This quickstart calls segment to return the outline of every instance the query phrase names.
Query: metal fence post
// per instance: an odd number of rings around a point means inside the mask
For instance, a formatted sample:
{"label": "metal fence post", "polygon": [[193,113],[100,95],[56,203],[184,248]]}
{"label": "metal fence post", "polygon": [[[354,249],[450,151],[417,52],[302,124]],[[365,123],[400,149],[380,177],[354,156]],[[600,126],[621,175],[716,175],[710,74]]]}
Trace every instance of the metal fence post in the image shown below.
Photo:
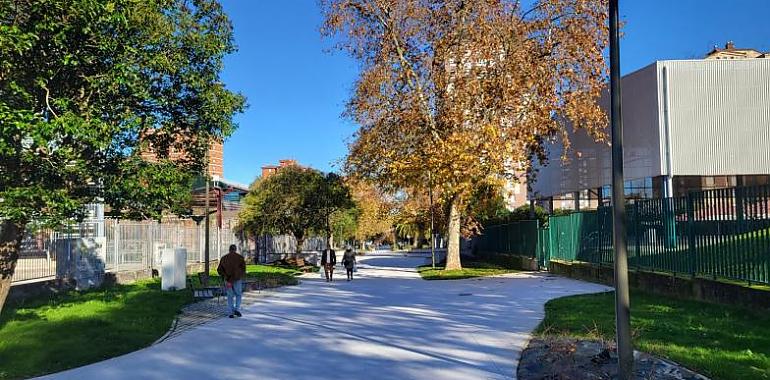
{"label": "metal fence post", "polygon": [[176,225],[176,246],[178,247],[182,247],[181,230],[182,228],[181,223],[177,222]]}
{"label": "metal fence post", "polygon": [[742,233],[746,231],[745,224],[745,219],[744,200],[745,196],[743,187],[735,187],[736,217],[738,228],[738,232]]}
{"label": "metal fence post", "polygon": [[119,219],[115,219],[114,229],[115,247],[114,251],[115,255],[115,268],[116,272],[119,271],[120,259],[120,240],[121,230],[120,226]]}
{"label": "metal fence post", "polygon": [[203,256],[204,252],[204,241],[205,239],[203,235],[204,233],[204,229],[199,223],[195,225],[197,226],[198,243],[199,248],[198,257],[198,262],[203,262],[204,260]]}
{"label": "metal fence post", "polygon": [[695,222],[693,193],[688,191],[686,209],[687,215],[687,224],[688,248],[690,267],[690,274],[694,277],[698,267],[696,260],[697,258],[695,232]]}
{"label": "metal fence post", "polygon": [[217,258],[218,260],[221,259],[221,243],[222,245],[221,236],[221,228],[218,227],[216,230],[217,232],[217,240],[216,238],[217,244]]}
{"label": "metal fence post", "polygon": [[638,202],[634,202],[633,224],[634,230],[634,238],[635,242],[634,247],[635,247],[634,258],[634,262],[637,269],[639,268],[641,246],[639,233],[640,221],[639,210],[639,206]]}

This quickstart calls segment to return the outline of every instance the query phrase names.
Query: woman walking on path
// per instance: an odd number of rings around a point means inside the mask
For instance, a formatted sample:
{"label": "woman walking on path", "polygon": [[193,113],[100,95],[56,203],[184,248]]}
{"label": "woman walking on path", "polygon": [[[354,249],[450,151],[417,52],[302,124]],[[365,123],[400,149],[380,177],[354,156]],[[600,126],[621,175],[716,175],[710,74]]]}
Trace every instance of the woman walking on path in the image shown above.
{"label": "woman walking on path", "polygon": [[355,254],[352,249],[348,247],[345,252],[343,256],[342,263],[346,269],[347,273],[347,281],[353,280],[353,272],[355,267],[356,261]]}

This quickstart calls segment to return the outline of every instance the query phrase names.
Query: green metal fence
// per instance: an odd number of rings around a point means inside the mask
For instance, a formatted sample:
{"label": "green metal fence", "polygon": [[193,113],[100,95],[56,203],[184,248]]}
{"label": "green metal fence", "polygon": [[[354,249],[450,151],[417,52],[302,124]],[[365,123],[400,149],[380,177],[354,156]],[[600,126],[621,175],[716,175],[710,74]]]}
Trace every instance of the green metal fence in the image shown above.
{"label": "green metal fence", "polygon": [[538,228],[538,245],[536,253],[540,269],[541,268],[547,269],[550,261],[551,246],[550,243],[550,228]]}
{"label": "green metal fence", "polygon": [[489,253],[513,255],[535,258],[537,254],[539,245],[538,221],[534,220],[528,220],[526,221],[514,221],[503,224],[487,226],[484,229],[483,234],[479,236],[476,245],[477,250],[481,253]]}
{"label": "green metal fence", "polygon": [[[687,197],[641,200],[626,207],[627,221],[629,267],[637,269],[732,279],[761,283],[770,283],[770,186],[733,188],[690,193]],[[612,215],[610,207],[596,210],[578,212],[564,216],[550,217],[549,228],[539,231],[541,265],[546,266],[550,259],[587,262],[598,264],[612,264],[614,256],[612,246]]]}

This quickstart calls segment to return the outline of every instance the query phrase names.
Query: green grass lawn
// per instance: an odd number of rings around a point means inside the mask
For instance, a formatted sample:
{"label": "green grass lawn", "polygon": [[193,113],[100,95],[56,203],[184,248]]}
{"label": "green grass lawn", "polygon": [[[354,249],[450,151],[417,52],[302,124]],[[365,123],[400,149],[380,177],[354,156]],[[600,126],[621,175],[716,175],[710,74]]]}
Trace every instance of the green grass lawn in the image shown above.
{"label": "green grass lawn", "polygon": [[[160,279],[151,279],[128,285],[115,285],[102,289],[83,292],[71,292],[51,297],[38,298],[21,303],[8,302],[0,316],[0,379],[25,378],[65,370],[117,356],[148,346],[163,335],[170,327],[175,317],[183,306],[193,301],[190,289],[173,292],[160,292]],[[274,279],[276,285],[297,285],[296,269],[257,265],[247,265],[248,279]]]}
{"label": "green grass lawn", "polygon": [[[265,265],[259,265],[249,264],[246,268],[246,280],[270,280],[274,281],[276,285],[294,285],[298,284],[297,276],[303,273],[296,268],[292,267]],[[216,267],[212,267],[210,271],[210,281],[216,284],[222,282],[216,271]],[[198,284],[197,276],[193,278],[194,284]]]}
{"label": "green grass lawn", "polygon": [[[635,348],[675,361],[714,379],[770,379],[770,314],[738,308],[693,301],[687,301],[640,292],[631,292],[632,307],[631,311]],[[542,335],[564,335],[591,338],[614,339],[614,293],[565,297],[548,302],[545,307],[546,315],[537,332]]]}
{"label": "green grass lawn", "polygon": [[463,270],[445,270],[438,266],[434,269],[429,265],[418,267],[418,271],[423,279],[428,280],[453,280],[487,276],[519,272],[519,270],[511,269],[499,264],[483,261],[472,261],[464,258],[462,261]]}
{"label": "green grass lawn", "polygon": [[192,301],[191,291],[160,292],[160,280],[148,280],[129,285],[115,285],[104,289],[85,292],[72,292],[45,299],[38,299],[15,305],[6,305],[0,318],[0,379],[23,378],[55,372],[95,362],[130,352],[151,344],[168,330],[175,316],[182,306]]}

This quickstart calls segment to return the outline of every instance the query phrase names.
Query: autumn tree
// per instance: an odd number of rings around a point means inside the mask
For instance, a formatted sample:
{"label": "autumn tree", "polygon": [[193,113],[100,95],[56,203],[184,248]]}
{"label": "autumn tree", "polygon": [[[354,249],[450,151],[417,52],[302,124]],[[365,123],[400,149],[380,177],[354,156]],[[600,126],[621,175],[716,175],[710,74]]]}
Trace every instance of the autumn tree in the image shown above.
{"label": "autumn tree", "polygon": [[390,235],[393,231],[393,223],[394,219],[393,204],[389,200],[387,194],[373,184],[362,181],[350,181],[351,194],[356,205],[358,211],[355,235],[356,239],[362,242],[370,238],[381,239]]}
{"label": "autumn tree", "polygon": [[607,120],[596,102],[605,79],[606,68],[602,51],[607,43],[606,0],[538,0],[527,10],[517,1],[495,0],[321,0],[325,21],[321,32],[359,61],[362,69],[345,114],[360,126],[350,147],[345,168],[352,174],[391,188],[419,187],[430,182],[439,188],[449,211],[447,269],[461,269],[459,253],[461,220],[468,207],[468,199],[477,187],[512,179],[516,170],[533,158],[544,160],[544,142],[558,138],[568,147],[566,123],[586,130],[598,139]]}
{"label": "autumn tree", "polygon": [[407,188],[399,192],[395,200],[394,226],[397,234],[402,238],[409,237],[415,238],[413,244],[415,248],[430,238],[431,217],[433,218],[434,226],[434,232],[439,233],[446,228],[441,226],[445,221],[444,205],[441,201],[440,197],[436,196],[432,205],[428,192],[422,188]]}
{"label": "autumn tree", "polygon": [[[462,228],[462,234],[465,236],[471,236],[483,233],[483,226],[488,223],[507,219],[511,212],[508,208],[505,196],[506,188],[486,184],[485,185],[477,186],[470,195],[466,205],[466,214],[463,219]],[[528,209],[528,206],[522,206]]]}
{"label": "autumn tree", "polygon": [[[55,226],[83,216],[85,203],[104,202],[119,216],[159,218],[169,209],[180,211],[194,174],[202,171],[204,153],[210,139],[222,140],[235,129],[231,116],[244,108],[244,98],[226,89],[220,79],[224,55],[234,51],[231,23],[216,0],[17,0],[0,2],[0,311],[9,291],[22,240],[30,224]],[[145,162],[138,156],[149,144],[157,154],[158,162]],[[187,152],[183,161],[170,161],[167,154],[172,148]],[[181,135],[187,136],[182,146],[175,138]]]}

